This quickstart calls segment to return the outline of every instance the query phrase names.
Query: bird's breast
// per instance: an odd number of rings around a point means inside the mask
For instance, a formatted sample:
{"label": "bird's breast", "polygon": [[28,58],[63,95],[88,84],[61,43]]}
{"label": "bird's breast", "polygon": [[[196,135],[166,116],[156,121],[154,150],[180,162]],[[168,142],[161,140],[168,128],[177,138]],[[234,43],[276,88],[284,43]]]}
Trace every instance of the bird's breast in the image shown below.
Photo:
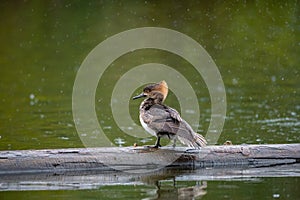
{"label": "bird's breast", "polygon": [[139,119],[142,126],[147,132],[156,137],[157,137],[157,136],[156,132],[152,129],[148,127],[148,126],[144,121],[142,118],[142,116],[140,113]]}

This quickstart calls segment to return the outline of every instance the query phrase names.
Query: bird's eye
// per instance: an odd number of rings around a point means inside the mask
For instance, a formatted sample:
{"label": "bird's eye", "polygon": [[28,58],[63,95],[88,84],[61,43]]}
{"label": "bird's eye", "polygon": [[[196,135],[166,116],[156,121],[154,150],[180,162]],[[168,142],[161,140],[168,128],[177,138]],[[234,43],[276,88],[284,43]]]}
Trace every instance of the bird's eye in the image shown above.
{"label": "bird's eye", "polygon": [[147,88],[145,88],[144,91],[144,93],[149,93],[151,91]]}

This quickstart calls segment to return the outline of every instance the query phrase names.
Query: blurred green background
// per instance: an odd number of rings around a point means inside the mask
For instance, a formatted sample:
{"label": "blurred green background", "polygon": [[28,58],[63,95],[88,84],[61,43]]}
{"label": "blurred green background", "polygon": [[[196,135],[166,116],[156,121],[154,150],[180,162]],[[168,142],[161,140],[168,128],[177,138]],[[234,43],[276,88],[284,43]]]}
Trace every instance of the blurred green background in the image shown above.
{"label": "blurred green background", "polygon": [[[126,30],[142,27],[164,27],[184,33],[195,40],[205,48],[217,65],[224,81],[227,97],[227,115],[224,129],[218,143],[230,140],[235,144],[298,143],[300,138],[300,1],[139,1],[93,1],[41,0],[7,1],[2,0],[0,6],[0,150],[83,147],[74,125],[72,113],[72,90],[77,71],[85,58],[93,48],[107,38]],[[134,142],[140,145],[154,143],[155,139],[150,137],[145,139],[131,137],[123,133],[113,120],[110,103],[112,90],[115,84],[124,73],[138,65],[151,62],[162,63],[172,67],[184,75],[193,87],[199,100],[199,105],[201,113],[199,125],[191,125],[205,136],[210,120],[211,108],[209,95],[205,83],[189,63],[175,55],[159,50],[147,49],[129,53],[116,60],[105,72],[98,85],[95,102],[98,119],[106,134],[115,145],[131,146]],[[94,199],[98,198],[111,199],[177,199],[180,189],[189,188],[198,184],[196,179],[191,180],[182,175],[171,178],[161,176],[141,185],[130,183],[102,187],[90,190],[30,191],[0,192],[0,199],[80,199],[85,198]],[[209,176],[204,199],[297,199],[298,194],[299,177],[246,178],[239,180],[229,179],[233,175],[228,173],[229,181],[217,180]],[[138,125],[138,108],[140,101],[130,101],[129,106],[131,116]],[[165,103],[180,110],[179,104],[172,91]],[[297,172],[290,172],[290,176],[297,176]],[[63,183],[64,177],[56,175]]]}
{"label": "blurred green background", "polygon": [[[184,33],[202,45],[211,56],[217,65],[224,81],[227,95],[227,117],[219,143],[229,140],[236,144],[243,143],[299,143],[300,121],[300,3],[296,1],[155,1],[37,1],[0,1],[0,8],[0,103],[0,150],[17,149],[33,149],[79,147],[83,146],[77,134],[72,117],[72,90],[77,71],[84,59],[93,48],[108,37],[129,29],[148,26],[169,28]],[[100,124],[106,128],[106,135],[119,146],[117,138],[121,139],[126,147],[136,143],[144,145],[140,138],[134,138],[122,133],[113,120],[110,105],[110,99],[113,86],[124,73],[136,65],[151,62],[163,63],[173,67],[185,75],[196,90],[201,112],[199,132],[205,135],[210,119],[210,98],[203,80],[196,75],[190,65],[175,55],[157,50],[143,50],[127,54],[114,62],[105,73],[104,78],[100,80],[95,101]],[[140,102],[129,102],[131,117],[138,123],[138,107]],[[165,103],[179,110],[179,105],[172,92]],[[150,138],[146,144],[153,144],[156,139]]]}

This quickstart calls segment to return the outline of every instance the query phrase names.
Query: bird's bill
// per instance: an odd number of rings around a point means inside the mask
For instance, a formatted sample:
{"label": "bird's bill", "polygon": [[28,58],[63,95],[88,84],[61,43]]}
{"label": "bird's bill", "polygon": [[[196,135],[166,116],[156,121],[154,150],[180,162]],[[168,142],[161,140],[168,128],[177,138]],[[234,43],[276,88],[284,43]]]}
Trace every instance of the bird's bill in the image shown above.
{"label": "bird's bill", "polygon": [[133,100],[144,97],[145,97],[147,96],[143,93],[142,93],[138,95],[133,97]]}

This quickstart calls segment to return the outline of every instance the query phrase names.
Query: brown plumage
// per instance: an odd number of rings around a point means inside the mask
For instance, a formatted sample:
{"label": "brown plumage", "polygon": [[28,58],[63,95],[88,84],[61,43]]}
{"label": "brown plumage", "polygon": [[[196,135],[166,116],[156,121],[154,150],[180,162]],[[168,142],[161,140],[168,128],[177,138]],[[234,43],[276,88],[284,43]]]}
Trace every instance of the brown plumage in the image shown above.
{"label": "brown plumage", "polygon": [[149,85],[145,87],[140,95],[134,97],[133,99],[144,97],[147,98],[140,104],[140,121],[145,130],[158,138],[154,147],[156,148],[160,147],[160,138],[165,137],[171,140],[174,140],[174,146],[177,139],[182,143],[190,147],[197,148],[201,147],[206,146],[207,142],[203,136],[199,134],[194,132],[190,125],[184,120],[181,118],[179,113],[174,109],[163,104],[164,100],[165,100],[168,93],[168,87],[166,81],[161,81],[161,82],[154,84]]}

